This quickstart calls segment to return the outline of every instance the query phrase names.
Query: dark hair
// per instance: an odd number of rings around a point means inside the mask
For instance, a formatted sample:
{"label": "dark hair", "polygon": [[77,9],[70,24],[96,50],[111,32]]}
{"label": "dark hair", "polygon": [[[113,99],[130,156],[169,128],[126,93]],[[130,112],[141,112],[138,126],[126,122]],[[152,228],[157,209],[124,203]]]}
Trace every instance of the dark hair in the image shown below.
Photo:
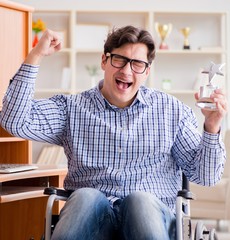
{"label": "dark hair", "polygon": [[148,51],[147,56],[149,64],[150,62],[151,64],[155,57],[155,46],[154,41],[150,33],[147,31],[143,29],[134,27],[129,25],[124,27],[118,28],[113,28],[111,32],[108,35],[104,45],[104,54],[109,53],[107,52],[111,53],[113,49],[118,48],[125,44],[130,43],[142,43],[146,45],[148,49]]}

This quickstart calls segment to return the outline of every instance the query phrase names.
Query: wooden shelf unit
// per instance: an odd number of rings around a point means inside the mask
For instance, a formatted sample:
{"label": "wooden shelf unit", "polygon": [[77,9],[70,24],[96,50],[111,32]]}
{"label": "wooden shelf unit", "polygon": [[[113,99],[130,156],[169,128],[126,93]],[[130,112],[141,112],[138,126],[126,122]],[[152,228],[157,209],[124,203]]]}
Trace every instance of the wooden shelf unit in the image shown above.
{"label": "wooden shelf unit", "polygon": [[[62,188],[67,169],[54,166],[39,166],[38,170],[29,171],[11,174],[0,174],[0,239],[15,239],[20,240],[31,239],[40,239],[44,233],[45,215],[47,201],[47,197],[43,193],[44,188],[48,186],[54,186]],[[32,37],[32,14],[33,8],[8,1],[0,0],[0,29],[5,33],[0,35],[0,49],[1,53],[0,64],[1,68],[0,73],[0,112],[2,108],[2,100],[11,79],[31,49]],[[32,142],[21,138],[12,136],[0,126],[0,163],[32,163]],[[58,213],[63,205],[62,203],[55,203],[54,209],[54,213]]]}
{"label": "wooden shelf unit", "polygon": [[[0,34],[0,50],[1,54],[0,63],[1,68],[0,75],[0,112],[2,108],[2,100],[8,86],[10,80],[18,69],[25,58],[29,52],[31,48],[31,37],[32,15],[33,8],[17,3],[9,1],[0,0],[0,28],[3,34]],[[0,126],[0,163],[32,163],[32,147],[31,142],[20,138],[14,137],[8,133]]]}
{"label": "wooden shelf unit", "polygon": [[[45,219],[45,215],[47,200],[48,197],[43,194],[44,188],[49,186],[53,186],[61,188],[63,187],[63,181],[67,172],[67,168],[60,167],[53,165],[38,165],[38,169],[34,170],[10,174],[0,174],[0,239],[3,240],[12,239],[23,240],[27,239],[29,240],[40,239],[44,233]],[[56,202],[53,209],[54,214],[58,214],[63,205],[63,202]]]}
{"label": "wooden shelf unit", "polygon": [[[222,62],[226,62],[225,70],[227,67],[227,17],[227,12],[206,12],[192,11],[188,12],[180,11],[160,11],[152,9],[140,10],[132,9],[119,11],[113,10],[111,4],[111,9],[103,10],[82,10],[77,8],[69,10],[65,9],[62,10],[58,9],[46,10],[44,6],[41,6],[42,9],[36,8],[33,17],[34,20],[41,18],[46,24],[47,28],[60,32],[65,32],[65,47],[56,55],[46,59],[42,62],[38,76],[36,88],[39,92],[38,95],[42,96],[42,91],[47,97],[49,90],[51,95],[58,89],[58,91],[73,93],[85,90],[91,87],[90,81],[90,77],[86,69],[86,65],[96,65],[100,68],[101,55],[104,48],[94,47],[89,48],[77,46],[79,35],[78,29],[75,27],[79,24],[92,25],[98,25],[107,24],[110,30],[114,27],[124,26],[130,24],[145,28],[151,32],[155,39],[157,50],[156,54],[157,58],[153,63],[152,68],[153,70],[147,82],[147,86],[163,90],[161,85],[163,78],[170,78],[172,81],[172,90],[186,93],[189,90],[193,90],[193,84],[196,80],[198,74],[199,68],[205,68],[212,61],[217,63]],[[163,23],[172,23],[173,26],[172,31],[166,39],[169,49],[165,50],[159,50],[160,39],[155,29],[155,22]],[[191,27],[191,33],[189,36],[190,50],[183,50],[184,37],[180,31],[180,29],[186,26]],[[68,89],[61,89],[62,80],[62,69],[66,67],[70,68],[70,83]],[[103,77],[103,72],[99,70],[99,74],[96,77],[98,81]],[[92,46],[97,35],[94,32],[92,40]],[[225,71],[225,77],[223,81],[227,81],[227,71]],[[54,81],[46,81],[43,79],[54,79]],[[181,80],[186,78],[186,82]],[[52,61],[52,69],[50,66]]]}
{"label": "wooden shelf unit", "polygon": [[[163,85],[163,81],[169,79],[171,83],[171,87],[168,93],[173,95],[193,109],[197,117],[200,131],[203,131],[203,116],[199,108],[195,106],[195,102],[194,93],[199,91],[199,85],[206,85],[208,80],[207,74],[200,74],[202,69],[206,68],[211,61],[218,63],[227,63],[224,67],[224,77],[216,76],[214,80],[217,85],[224,89],[229,88],[228,80],[229,58],[227,49],[229,40],[228,29],[228,11],[208,11],[188,11],[178,10],[166,11],[148,7],[139,11],[134,7],[125,8],[118,12],[112,3],[110,7],[101,8],[104,10],[92,9],[89,5],[88,9],[80,9],[76,3],[75,8],[69,9],[68,7],[62,9],[58,8],[46,9],[46,6],[37,7],[33,15],[34,20],[40,18],[46,23],[47,27],[56,31],[61,31],[65,30],[66,44],[65,48],[55,55],[45,59],[41,64],[38,75],[36,85],[35,92],[35,98],[43,98],[50,97],[57,93],[70,94],[76,94],[92,87],[91,78],[86,69],[86,65],[93,66],[98,66],[99,71],[96,77],[96,82],[100,81],[103,77],[103,71],[100,70],[100,62],[103,49],[98,47],[92,48],[81,47],[75,46],[79,36],[76,28],[77,24],[108,24],[110,28],[124,26],[130,24],[148,29],[153,36],[156,44],[156,58],[151,67],[151,73],[146,82],[146,86],[164,91]],[[160,39],[155,29],[155,22],[163,24],[172,23],[173,27],[171,33],[166,39],[169,49],[165,50],[159,49]],[[190,50],[183,50],[184,41],[184,37],[180,31],[180,29],[187,26],[192,28],[189,36]],[[62,88],[63,79],[62,70],[69,67],[70,75],[69,84],[68,88]],[[230,119],[228,114],[223,123],[222,129],[225,131],[230,125]],[[93,33],[92,42],[97,38]]]}

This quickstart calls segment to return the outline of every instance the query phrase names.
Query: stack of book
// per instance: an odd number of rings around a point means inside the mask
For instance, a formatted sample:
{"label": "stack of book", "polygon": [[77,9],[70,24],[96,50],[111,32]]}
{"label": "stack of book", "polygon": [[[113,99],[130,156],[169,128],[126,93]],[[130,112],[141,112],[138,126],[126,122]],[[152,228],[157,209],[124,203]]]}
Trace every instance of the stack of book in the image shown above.
{"label": "stack of book", "polygon": [[67,165],[67,159],[65,155],[63,147],[58,146],[54,145],[55,146],[51,145],[52,146],[47,146],[43,147],[37,161],[37,164],[48,164],[63,165]]}

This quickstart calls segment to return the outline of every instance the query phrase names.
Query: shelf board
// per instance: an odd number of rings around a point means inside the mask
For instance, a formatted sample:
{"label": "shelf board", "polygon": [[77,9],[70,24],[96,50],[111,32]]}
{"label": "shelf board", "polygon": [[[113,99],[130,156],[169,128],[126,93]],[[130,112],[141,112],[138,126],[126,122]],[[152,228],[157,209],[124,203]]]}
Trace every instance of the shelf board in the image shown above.
{"label": "shelf board", "polygon": [[191,95],[195,94],[196,91],[194,90],[169,90],[165,91],[167,90],[163,90],[169,94],[174,95],[180,95],[178,94],[183,95]]}
{"label": "shelf board", "polygon": [[102,53],[103,51],[103,49],[99,48],[100,49],[95,48],[97,49],[87,49],[89,48],[82,49],[78,48],[74,50],[77,52],[75,53]]}
{"label": "shelf board", "polygon": [[17,137],[0,137],[0,142],[20,142],[27,141],[27,140]]}
{"label": "shelf board", "polygon": [[78,89],[74,91],[72,90],[55,89],[54,89],[37,89],[35,92],[35,94],[78,94],[86,90],[83,89]]}
{"label": "shelf board", "polygon": [[[73,93],[69,90],[57,89],[39,89],[34,93],[41,94],[53,94],[57,93],[56,94],[60,93],[67,94],[71,94]],[[194,94],[195,92],[195,90],[161,90],[164,91],[170,94]],[[79,89],[77,90],[72,94],[78,94],[84,91],[83,89]]]}
{"label": "shelf board", "polygon": [[220,50],[213,49],[205,50],[172,50],[168,49],[170,50],[157,50],[157,54],[221,54],[225,53],[225,51],[220,49]]}
{"label": "shelf board", "polygon": [[[212,48],[214,49],[209,48],[211,49],[207,49],[199,50],[200,49],[194,50],[173,49],[169,49],[163,50],[157,49],[157,54],[222,54],[227,53],[222,49],[218,49]],[[77,48],[79,49],[75,49],[76,53],[102,53],[103,51],[103,49],[81,49]],[[70,49],[69,51],[71,51]]]}
{"label": "shelf board", "polygon": [[62,52],[67,53],[71,53],[72,51],[72,49],[70,48],[63,48],[59,51]]}
{"label": "shelf board", "polygon": [[41,94],[42,93],[49,93],[58,94],[62,93],[64,94],[68,94],[72,91],[71,90],[61,89],[49,89],[45,88],[47,89],[37,89],[36,88],[35,93]]}
{"label": "shelf board", "polygon": [[32,187],[17,186],[5,187],[3,186],[2,188],[0,200],[0,203],[9,202],[20,200],[28,199],[33,198],[42,197],[46,196],[43,194],[44,188],[45,187],[38,187],[30,186]]}

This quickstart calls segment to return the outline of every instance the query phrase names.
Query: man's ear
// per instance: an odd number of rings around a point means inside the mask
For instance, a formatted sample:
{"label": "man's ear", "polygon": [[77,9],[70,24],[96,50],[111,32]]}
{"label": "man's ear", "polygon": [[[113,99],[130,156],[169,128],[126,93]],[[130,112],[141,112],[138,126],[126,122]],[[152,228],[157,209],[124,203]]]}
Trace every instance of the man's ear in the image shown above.
{"label": "man's ear", "polygon": [[148,66],[145,72],[147,77],[150,73],[151,67],[150,65],[149,68]]}
{"label": "man's ear", "polygon": [[105,70],[105,66],[107,61],[107,56],[106,58],[105,54],[103,54],[101,60],[102,58],[101,62],[101,66],[102,70]]}

